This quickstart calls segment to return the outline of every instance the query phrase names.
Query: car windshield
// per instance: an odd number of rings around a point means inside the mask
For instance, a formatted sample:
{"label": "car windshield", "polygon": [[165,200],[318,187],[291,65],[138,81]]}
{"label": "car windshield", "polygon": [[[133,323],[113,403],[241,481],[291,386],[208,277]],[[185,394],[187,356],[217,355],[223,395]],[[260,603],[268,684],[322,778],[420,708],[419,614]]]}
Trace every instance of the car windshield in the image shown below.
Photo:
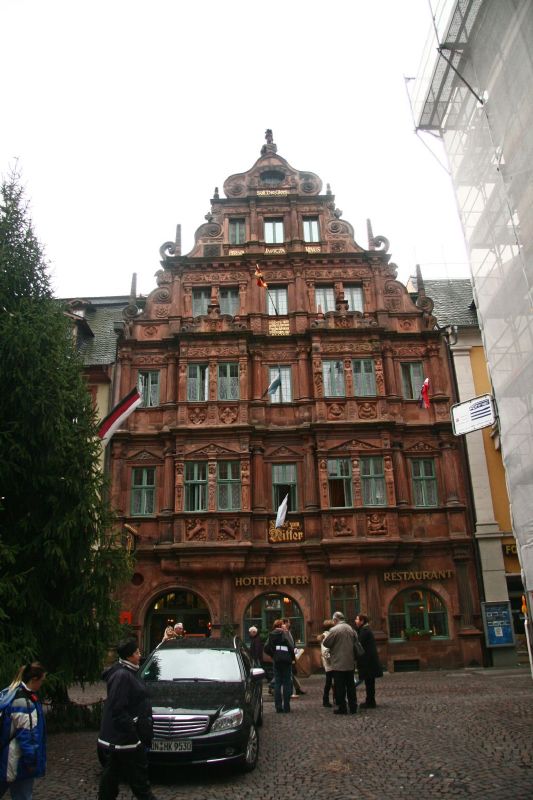
{"label": "car windshield", "polygon": [[228,650],[185,648],[180,647],[175,649],[161,649],[155,652],[152,657],[142,670],[141,678],[146,681],[153,681],[206,680],[228,682],[241,682],[241,674],[236,652]]}

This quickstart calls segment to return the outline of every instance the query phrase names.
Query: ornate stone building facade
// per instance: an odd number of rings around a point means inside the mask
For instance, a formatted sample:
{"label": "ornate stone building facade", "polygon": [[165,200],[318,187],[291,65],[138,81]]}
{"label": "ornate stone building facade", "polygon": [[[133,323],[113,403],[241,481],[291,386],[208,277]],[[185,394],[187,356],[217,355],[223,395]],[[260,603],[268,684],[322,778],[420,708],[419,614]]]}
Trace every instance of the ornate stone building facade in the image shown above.
{"label": "ornate stone building facade", "polygon": [[[340,608],[352,619],[359,609],[371,615],[383,662],[391,669],[459,666],[482,662],[475,561],[464,470],[450,427],[451,380],[443,342],[434,327],[431,301],[420,293],[416,306],[396,276],[385,239],[369,233],[368,250],[355,243],[352,226],[342,219],[329,185],[324,193],[319,176],[293,168],[279,155],[270,132],[254,167],[226,179],[223,198],[216,188],[205,223],[197,230],[193,250],[182,256],[179,237],[161,247],[162,268],[141,312],[133,301],[128,305],[118,351],[119,395],[139,382],[145,401],[111,443],[112,498],[121,520],[138,532],[136,573],[123,596],[123,608],[143,635],[145,648],[156,644],[167,621],[182,620],[190,633],[202,634],[232,627],[246,638],[250,623],[267,630],[276,616],[291,617],[297,640],[306,647],[304,662],[309,670],[320,664],[315,639],[324,619]],[[284,526],[275,528],[276,509],[287,495],[288,513]],[[419,407],[421,384],[430,378],[430,409]],[[431,631],[430,639],[408,639],[411,629]]]}

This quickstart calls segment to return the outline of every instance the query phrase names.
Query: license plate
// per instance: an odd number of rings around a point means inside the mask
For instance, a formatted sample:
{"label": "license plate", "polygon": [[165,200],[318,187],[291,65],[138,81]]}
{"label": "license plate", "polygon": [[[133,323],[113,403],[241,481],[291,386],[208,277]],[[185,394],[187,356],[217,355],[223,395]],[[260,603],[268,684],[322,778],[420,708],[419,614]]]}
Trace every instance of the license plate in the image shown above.
{"label": "license plate", "polygon": [[153,739],[151,745],[151,750],[157,752],[192,752],[192,740],[161,740]]}

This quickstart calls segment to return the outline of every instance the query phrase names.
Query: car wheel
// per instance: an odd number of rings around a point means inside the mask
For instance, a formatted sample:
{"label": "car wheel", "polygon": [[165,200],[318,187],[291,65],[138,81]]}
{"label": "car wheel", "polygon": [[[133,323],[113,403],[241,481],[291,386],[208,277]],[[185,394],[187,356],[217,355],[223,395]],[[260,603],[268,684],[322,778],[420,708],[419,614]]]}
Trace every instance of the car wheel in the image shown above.
{"label": "car wheel", "polygon": [[260,697],[259,707],[257,716],[256,721],[256,726],[259,727],[263,725],[263,699],[264,698]]}
{"label": "car wheel", "polygon": [[251,723],[250,729],[243,762],[241,766],[242,770],[246,772],[250,772],[254,770],[257,764],[259,748],[259,742],[257,730],[255,724]]}

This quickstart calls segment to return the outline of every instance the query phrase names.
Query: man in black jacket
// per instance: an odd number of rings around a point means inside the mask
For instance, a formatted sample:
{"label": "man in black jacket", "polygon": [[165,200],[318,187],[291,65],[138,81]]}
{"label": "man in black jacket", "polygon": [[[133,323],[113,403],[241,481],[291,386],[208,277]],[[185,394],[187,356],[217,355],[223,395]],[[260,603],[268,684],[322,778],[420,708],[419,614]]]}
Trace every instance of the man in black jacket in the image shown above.
{"label": "man in black jacket", "polygon": [[376,708],[375,694],[375,679],[383,675],[374,635],[370,628],[368,616],[361,612],[355,619],[355,624],[360,643],[365,651],[363,655],[357,658],[357,663],[359,679],[365,681],[366,694],[366,698],[365,702],[360,704],[360,708],[365,709],[372,709]]}
{"label": "man in black jacket", "polygon": [[264,651],[272,658],[274,666],[274,694],[275,706],[278,713],[290,713],[290,700],[292,692],[292,664],[295,660],[294,645],[283,629],[283,619],[276,619],[273,624],[273,629],[270,633]]}
{"label": "man in black jacket", "polygon": [[119,657],[118,661],[105,671],[102,676],[107,684],[107,694],[98,742],[100,747],[108,751],[109,756],[101,776],[98,800],[117,800],[120,782],[128,784],[137,800],[157,800],[151,791],[148,775],[146,748],[150,744],[152,736],[152,708],[146,687],[138,678],[137,673],[140,663],[141,655],[136,639],[129,639],[119,644],[117,651]]}

